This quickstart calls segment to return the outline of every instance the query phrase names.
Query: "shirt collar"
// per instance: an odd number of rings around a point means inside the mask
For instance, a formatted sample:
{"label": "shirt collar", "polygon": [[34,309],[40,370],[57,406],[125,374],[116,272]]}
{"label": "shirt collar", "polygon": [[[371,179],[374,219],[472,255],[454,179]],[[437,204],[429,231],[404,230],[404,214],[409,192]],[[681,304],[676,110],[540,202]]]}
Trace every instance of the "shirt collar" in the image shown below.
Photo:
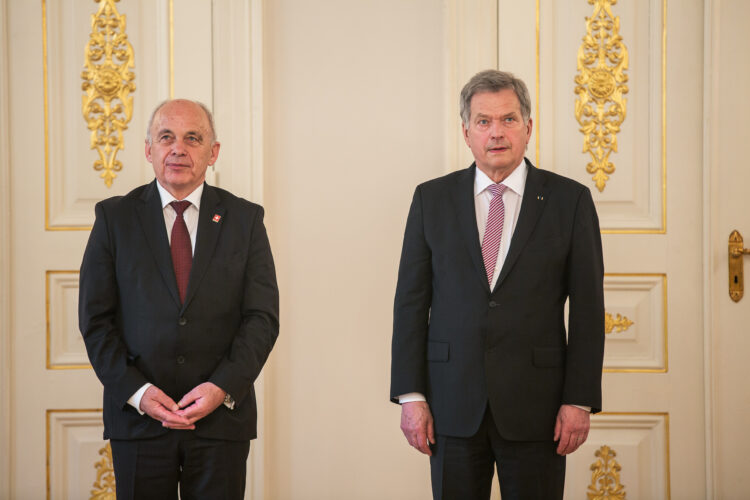
{"label": "shirt collar", "polygon": [[[524,190],[528,171],[528,167],[526,164],[524,159],[511,173],[511,174],[502,181],[502,184],[520,196],[523,197]],[[483,192],[490,185],[495,183],[480,169],[476,167],[475,172],[475,190],[474,195],[476,196]]]}
{"label": "shirt collar", "polygon": [[[160,184],[158,179],[156,183],[161,200],[162,208],[164,208],[173,201],[179,201]],[[188,201],[199,210],[200,208],[200,202],[204,186],[202,182],[197,188],[186,197],[183,199]]]}

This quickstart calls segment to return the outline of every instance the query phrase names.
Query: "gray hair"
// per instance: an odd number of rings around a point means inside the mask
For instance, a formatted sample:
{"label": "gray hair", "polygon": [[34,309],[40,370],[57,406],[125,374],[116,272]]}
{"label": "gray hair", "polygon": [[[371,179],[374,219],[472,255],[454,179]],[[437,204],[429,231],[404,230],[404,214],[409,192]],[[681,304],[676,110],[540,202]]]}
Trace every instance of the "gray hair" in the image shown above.
{"label": "gray hair", "polygon": [[463,88],[460,95],[460,115],[465,128],[469,127],[471,101],[475,94],[486,92],[497,92],[506,89],[512,89],[518,98],[520,103],[521,112],[524,122],[528,123],[531,112],[531,103],[528,90],[525,83],[520,79],[515,77],[512,73],[495,70],[485,70],[478,73],[471,78]]}
{"label": "gray hair", "polygon": [[151,130],[154,119],[159,110],[167,104],[179,100],[190,102],[197,105],[203,110],[207,117],[212,138],[211,139],[211,145],[214,145],[217,141],[217,135],[216,133],[213,115],[209,108],[204,104],[200,102],[187,99],[168,99],[163,101],[158,105],[156,107],[151,114],[148,122],[146,134],[146,140],[150,146],[152,143]]}

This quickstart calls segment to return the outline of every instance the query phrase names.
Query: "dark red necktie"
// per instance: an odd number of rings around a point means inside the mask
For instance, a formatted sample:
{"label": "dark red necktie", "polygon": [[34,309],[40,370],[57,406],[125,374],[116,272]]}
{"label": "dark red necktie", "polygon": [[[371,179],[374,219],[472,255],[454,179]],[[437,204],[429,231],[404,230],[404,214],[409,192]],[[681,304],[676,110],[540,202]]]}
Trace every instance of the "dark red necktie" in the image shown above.
{"label": "dark red necktie", "polygon": [[190,237],[183,215],[184,211],[192,204],[188,201],[174,201],[169,204],[175,209],[176,217],[171,234],[171,255],[179,292],[181,303],[184,303],[186,293],[192,264],[192,247]]}

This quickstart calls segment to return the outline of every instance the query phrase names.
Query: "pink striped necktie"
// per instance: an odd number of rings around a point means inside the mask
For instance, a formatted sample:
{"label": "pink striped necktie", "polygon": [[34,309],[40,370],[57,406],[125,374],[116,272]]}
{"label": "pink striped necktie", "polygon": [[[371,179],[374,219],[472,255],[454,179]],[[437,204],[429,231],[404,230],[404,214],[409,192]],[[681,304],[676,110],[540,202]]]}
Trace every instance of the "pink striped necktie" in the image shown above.
{"label": "pink striped necktie", "polygon": [[186,293],[192,264],[192,246],[190,236],[183,215],[184,211],[192,204],[188,201],[174,201],[170,203],[176,213],[176,218],[171,233],[171,253],[173,265],[178,287],[181,303],[184,303]]}
{"label": "pink striped necktie", "polygon": [[495,267],[497,262],[504,222],[505,209],[502,196],[507,187],[502,184],[491,184],[488,189],[492,195],[486,226],[481,248],[488,281],[491,287]]}

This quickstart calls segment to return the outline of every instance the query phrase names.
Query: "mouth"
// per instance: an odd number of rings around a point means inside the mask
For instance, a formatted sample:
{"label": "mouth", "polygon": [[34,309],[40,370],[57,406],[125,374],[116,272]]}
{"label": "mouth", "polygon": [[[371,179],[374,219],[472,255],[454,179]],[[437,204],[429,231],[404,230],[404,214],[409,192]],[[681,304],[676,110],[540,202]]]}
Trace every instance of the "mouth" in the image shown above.
{"label": "mouth", "polygon": [[511,148],[504,146],[496,146],[486,149],[490,153],[503,153],[509,150]]}

